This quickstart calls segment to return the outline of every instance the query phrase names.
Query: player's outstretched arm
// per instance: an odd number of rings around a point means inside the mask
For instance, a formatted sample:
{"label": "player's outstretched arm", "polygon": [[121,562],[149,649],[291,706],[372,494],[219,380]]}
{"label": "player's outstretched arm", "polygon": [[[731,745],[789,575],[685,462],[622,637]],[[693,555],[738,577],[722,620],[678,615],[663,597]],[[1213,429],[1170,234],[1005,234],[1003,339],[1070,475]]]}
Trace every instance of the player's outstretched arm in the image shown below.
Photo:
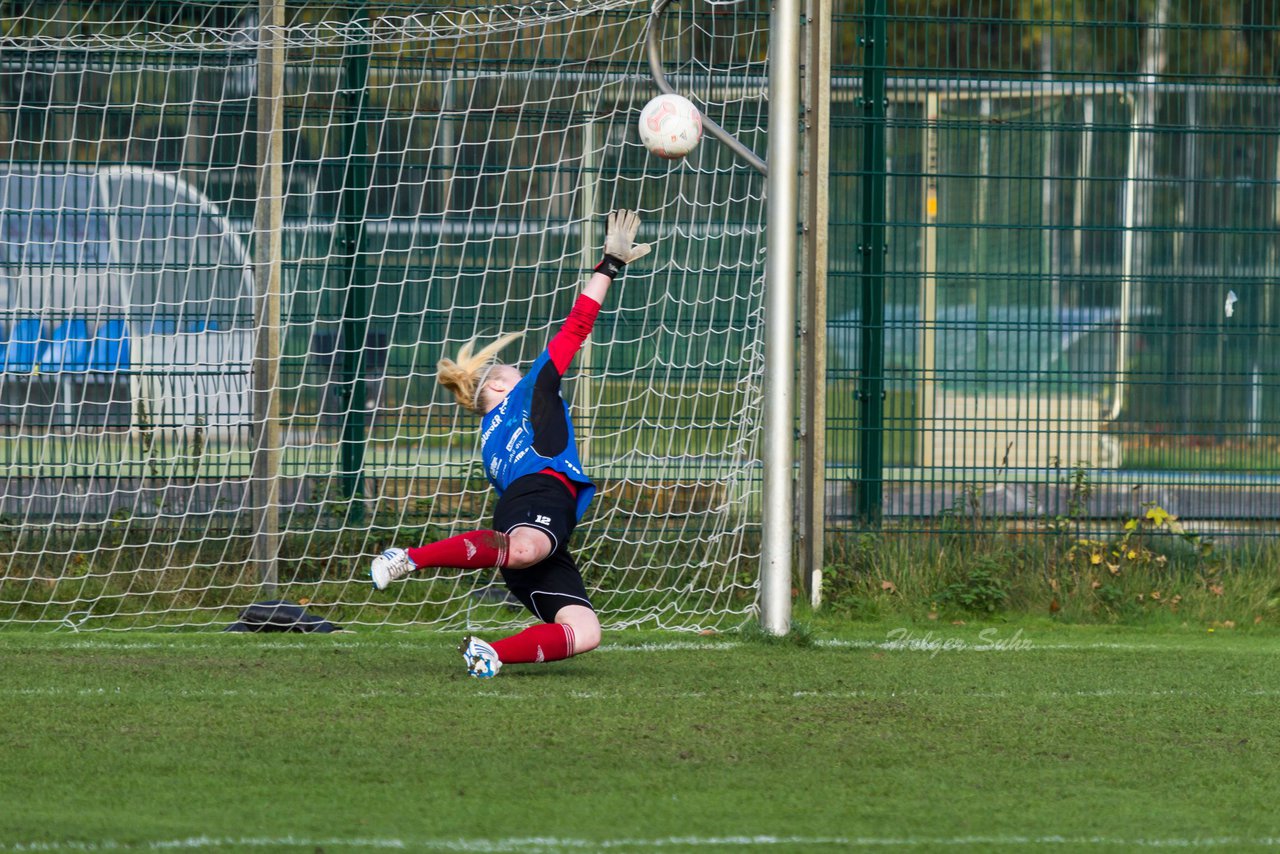
{"label": "player's outstretched arm", "polygon": [[640,223],[638,215],[631,211],[620,209],[609,214],[603,256],[561,328],[551,340],[548,349],[553,365],[561,376],[566,372],[573,358],[590,334],[600,307],[606,297],[613,280],[627,264],[649,253],[652,247],[648,244],[636,244],[635,239]]}

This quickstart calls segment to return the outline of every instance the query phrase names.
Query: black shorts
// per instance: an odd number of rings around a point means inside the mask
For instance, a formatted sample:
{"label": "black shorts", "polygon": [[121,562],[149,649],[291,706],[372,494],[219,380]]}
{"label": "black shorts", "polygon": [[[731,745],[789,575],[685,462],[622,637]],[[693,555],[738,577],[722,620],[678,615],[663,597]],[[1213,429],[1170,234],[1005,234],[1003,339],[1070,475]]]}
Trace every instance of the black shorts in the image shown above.
{"label": "black shorts", "polygon": [[510,591],[540,620],[551,624],[560,609],[567,605],[581,605],[592,608],[582,577],[568,548],[569,539],[576,525],[577,501],[565,485],[550,475],[532,474],[519,478],[500,497],[494,512],[493,529],[508,534],[520,527],[535,528],[551,539],[552,550],[548,557],[536,565],[522,569],[501,570],[502,577]]}

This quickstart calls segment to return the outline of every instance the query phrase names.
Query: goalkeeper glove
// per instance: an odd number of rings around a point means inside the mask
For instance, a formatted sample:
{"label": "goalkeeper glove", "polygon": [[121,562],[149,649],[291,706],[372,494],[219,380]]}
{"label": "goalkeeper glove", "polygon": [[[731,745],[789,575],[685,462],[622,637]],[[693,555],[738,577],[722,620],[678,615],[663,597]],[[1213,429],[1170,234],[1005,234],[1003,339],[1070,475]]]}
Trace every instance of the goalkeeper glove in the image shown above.
{"label": "goalkeeper glove", "polygon": [[634,242],[640,223],[640,218],[635,212],[623,209],[612,211],[608,216],[603,260],[596,266],[595,271],[603,273],[613,279],[619,274],[625,265],[649,253],[652,247],[648,244],[638,244]]}

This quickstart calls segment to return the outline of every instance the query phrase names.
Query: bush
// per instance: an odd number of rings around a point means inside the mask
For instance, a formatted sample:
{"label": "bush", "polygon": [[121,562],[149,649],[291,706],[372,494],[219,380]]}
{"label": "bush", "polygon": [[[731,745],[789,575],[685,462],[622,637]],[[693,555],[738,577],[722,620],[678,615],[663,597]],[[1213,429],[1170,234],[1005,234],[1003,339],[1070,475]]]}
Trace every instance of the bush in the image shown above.
{"label": "bush", "polygon": [[964,576],[948,585],[936,594],[935,601],[939,606],[956,608],[970,614],[991,615],[1003,609],[1009,597],[1009,586],[995,560],[985,555],[977,558]]}

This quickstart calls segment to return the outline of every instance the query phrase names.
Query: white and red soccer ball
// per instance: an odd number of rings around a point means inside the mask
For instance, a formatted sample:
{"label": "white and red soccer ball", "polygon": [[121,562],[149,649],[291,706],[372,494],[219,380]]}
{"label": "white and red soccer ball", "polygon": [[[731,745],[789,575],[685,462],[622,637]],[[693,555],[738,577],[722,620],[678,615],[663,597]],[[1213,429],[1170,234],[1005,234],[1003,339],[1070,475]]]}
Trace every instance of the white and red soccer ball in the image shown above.
{"label": "white and red soccer ball", "polygon": [[702,135],[702,121],[700,113],[694,104],[680,95],[667,93],[659,95],[648,102],[640,113],[639,130],[641,141],[650,152],[662,158],[673,160],[687,156],[698,144]]}

